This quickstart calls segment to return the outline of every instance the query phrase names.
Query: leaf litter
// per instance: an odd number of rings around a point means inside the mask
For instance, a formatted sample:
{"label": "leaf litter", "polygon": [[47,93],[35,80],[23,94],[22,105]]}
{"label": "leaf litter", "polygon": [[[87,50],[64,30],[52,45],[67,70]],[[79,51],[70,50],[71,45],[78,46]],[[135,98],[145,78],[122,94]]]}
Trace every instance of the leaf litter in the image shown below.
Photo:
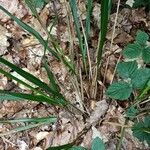
{"label": "leaf litter", "polygon": [[[3,145],[2,149],[6,149],[13,148],[21,150],[27,149],[38,150],[42,150],[47,148],[51,145],[55,146],[61,144],[66,144],[75,138],[88,124],[92,124],[92,126],[85,135],[81,144],[86,147],[90,146],[91,140],[93,137],[98,136],[103,139],[106,144],[108,149],[112,150],[116,148],[117,137],[120,130],[120,126],[112,125],[108,124],[111,122],[116,122],[120,125],[124,124],[123,115],[124,110],[114,102],[111,103],[105,98],[94,103],[94,108],[89,117],[85,122],[82,116],[76,114],[76,119],[73,119],[71,115],[66,115],[66,111],[43,104],[32,103],[30,102],[16,103],[8,101],[4,101],[0,106],[1,112],[0,117],[14,118],[17,117],[40,117],[44,115],[48,116],[53,114],[60,117],[58,124],[50,125],[44,125],[41,127],[15,134],[12,139],[11,134],[5,138],[10,142],[5,142],[3,138],[0,142],[0,145]],[[0,55],[2,55],[10,61],[19,65],[27,70],[28,70],[47,83],[44,70],[40,68],[41,66],[41,61],[43,54],[43,49],[35,39],[20,29],[16,31],[17,27],[15,23],[15,28],[11,28],[13,24],[8,17],[0,13],[0,18],[5,26],[0,26],[1,38],[4,40],[1,46]],[[136,29],[140,26],[140,23],[144,23],[145,28],[149,26],[148,20],[143,9],[135,10],[130,11],[127,7],[119,12],[119,19],[117,23],[117,29],[114,40],[113,46],[111,50],[109,48],[112,32],[112,26],[114,22],[114,18],[115,14],[111,14],[109,29],[107,36],[106,49],[104,56],[111,54],[111,61],[108,69],[107,82],[108,84],[112,79],[112,73],[114,69],[118,55],[122,50],[123,47],[129,42],[133,41]],[[68,73],[62,64],[54,60],[47,54],[46,54],[49,58],[50,66],[55,75],[62,86],[61,91],[70,99],[72,99],[73,103],[76,103],[76,97],[69,80]],[[37,20],[27,11],[27,7],[21,2],[17,0],[7,1],[9,2],[0,1],[0,3],[12,13],[33,25],[39,33],[40,32],[45,38],[45,32],[37,22]],[[141,144],[132,136],[131,130],[128,130],[123,141],[123,149],[134,149],[135,147],[146,148]],[[60,37],[60,41],[65,45],[69,40],[66,18],[62,20],[66,23],[61,26],[54,26],[53,34],[57,37],[62,29],[63,33]],[[49,17],[55,14],[53,4],[49,3],[44,8],[40,10],[41,18],[45,23],[49,22]],[[20,38],[16,39],[24,46],[15,47],[11,47],[11,53],[8,55],[8,48],[12,43],[7,41],[12,35],[9,33],[15,33]],[[64,0],[55,1],[55,8],[60,15],[65,18],[67,14]],[[100,9],[100,5],[95,2],[93,14],[94,18],[94,22],[99,30],[99,15],[97,15]],[[5,89],[7,84],[11,82],[5,77],[0,75],[0,88]],[[81,2],[80,9],[82,21],[85,19],[85,7],[84,2]],[[2,130],[8,130],[16,126],[2,125]],[[19,85],[19,90],[15,85],[12,90],[18,90],[22,91],[27,89]],[[93,48],[97,43],[97,39],[96,41],[93,36],[92,44]],[[21,55],[23,51],[25,52],[24,57]],[[102,69],[104,69],[106,64],[104,63]],[[67,46],[65,50],[67,54]],[[13,35],[13,38],[18,37]],[[18,52],[22,49],[21,53]],[[105,62],[106,56],[103,61]],[[10,143],[15,143],[14,145]],[[22,62],[22,58],[24,58]]]}

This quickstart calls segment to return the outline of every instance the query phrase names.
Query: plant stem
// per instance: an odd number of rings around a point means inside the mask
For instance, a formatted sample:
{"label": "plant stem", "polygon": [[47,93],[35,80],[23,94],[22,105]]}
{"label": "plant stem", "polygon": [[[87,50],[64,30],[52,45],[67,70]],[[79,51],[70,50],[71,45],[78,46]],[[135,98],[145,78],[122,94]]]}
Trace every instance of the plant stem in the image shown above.
{"label": "plant stem", "polygon": [[126,127],[125,127],[128,122],[128,118],[126,118],[125,123],[121,130],[121,136],[119,142],[118,142],[116,150],[121,150],[122,141],[125,134],[125,131]]}

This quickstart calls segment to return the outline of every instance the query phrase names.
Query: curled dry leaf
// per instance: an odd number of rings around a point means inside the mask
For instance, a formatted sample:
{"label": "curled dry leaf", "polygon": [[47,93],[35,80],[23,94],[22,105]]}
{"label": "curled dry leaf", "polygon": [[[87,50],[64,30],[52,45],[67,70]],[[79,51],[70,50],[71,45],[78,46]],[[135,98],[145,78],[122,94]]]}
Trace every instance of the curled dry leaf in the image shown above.
{"label": "curled dry leaf", "polygon": [[90,117],[89,120],[87,120],[88,123],[93,124],[97,122],[106,112],[108,108],[108,102],[107,104],[106,100],[101,100],[103,101],[98,101],[96,104],[96,106],[93,112],[92,112]]}

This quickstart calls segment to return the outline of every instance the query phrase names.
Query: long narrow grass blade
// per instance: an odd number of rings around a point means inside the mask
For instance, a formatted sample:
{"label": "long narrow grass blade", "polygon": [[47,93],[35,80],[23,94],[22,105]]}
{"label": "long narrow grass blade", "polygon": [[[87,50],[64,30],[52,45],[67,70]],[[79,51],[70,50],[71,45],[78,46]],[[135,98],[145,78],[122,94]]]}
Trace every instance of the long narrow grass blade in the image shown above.
{"label": "long narrow grass blade", "polygon": [[32,90],[35,90],[35,88],[34,88],[25,82],[17,78],[11,74],[7,72],[2,69],[0,69],[0,73],[11,79],[12,79],[23,85]]}
{"label": "long narrow grass blade", "polygon": [[19,132],[33,128],[43,125],[52,123],[54,123],[50,121],[52,120],[47,120],[49,121],[38,122],[40,123],[30,124],[26,126],[22,127],[20,127],[16,128],[4,133],[0,133],[0,137],[3,136],[17,133],[18,132]]}
{"label": "long narrow grass blade", "polygon": [[83,43],[82,35],[80,29],[80,22],[78,16],[78,12],[76,0],[69,0],[69,2],[70,6],[74,21],[76,33],[77,33],[77,37],[79,41],[79,45],[81,52],[84,65],[86,64],[86,55],[87,53],[85,48],[84,50]]}
{"label": "long narrow grass blade", "polygon": [[0,118],[0,123],[16,123],[27,122],[25,123],[30,122],[31,123],[32,122],[37,123],[44,122],[48,122],[46,121],[53,123],[55,123],[57,120],[57,118],[53,116],[49,116],[51,117],[36,118],[22,118],[16,119],[2,120]]}
{"label": "long narrow grass blade", "polygon": [[51,89],[53,89],[53,91],[59,92],[60,91],[59,87],[56,82],[54,76],[49,67],[46,61],[46,59],[43,63],[45,69],[47,73],[48,79],[49,77],[50,85]]}
{"label": "long narrow grass blade", "polygon": [[20,100],[20,101],[24,99],[13,96],[9,94],[3,93],[0,92],[0,101],[7,100],[17,101]]}
{"label": "long narrow grass blade", "polygon": [[30,9],[33,15],[37,18],[38,16],[38,12],[37,12],[35,4],[33,0],[25,0],[25,2]]}
{"label": "long narrow grass blade", "polygon": [[58,51],[58,52],[60,56],[60,58],[63,63],[69,70],[70,71],[72,72],[70,73],[76,74],[74,64],[70,62],[72,61],[66,56],[65,55],[63,50],[60,46],[60,44],[56,41],[55,40],[53,37],[53,36],[50,35],[51,41],[55,50]]}
{"label": "long narrow grass blade", "polygon": [[100,26],[101,30],[100,32],[99,43],[97,57],[97,64],[99,67],[99,63],[100,64],[103,51],[103,48],[105,41],[107,30],[109,15],[111,7],[111,0],[102,0],[101,3],[101,21]]}
{"label": "long narrow grass blade", "polygon": [[87,40],[88,40],[90,32],[91,19],[93,4],[93,0],[87,0],[87,6],[86,4],[87,9],[86,20],[86,26],[85,31]]}
{"label": "long narrow grass blade", "polygon": [[68,143],[70,144],[67,144],[59,146],[54,147],[50,147],[47,149],[45,150],[68,150],[73,147],[73,143]]}
{"label": "long narrow grass blade", "polygon": [[[0,5],[0,10],[4,11],[10,18],[11,16],[11,20],[12,19],[20,26],[25,30],[27,31],[32,35],[37,38],[40,43],[45,47],[46,43],[46,42],[41,36],[38,32],[31,27],[25,23],[23,22],[19,19],[6,10],[5,8]],[[56,52],[49,47],[46,48],[48,49],[51,54],[52,52],[52,55],[56,57],[58,60],[59,58]]]}
{"label": "long narrow grass blade", "polygon": [[[0,90],[0,100],[4,100],[4,98],[9,95],[14,97],[18,97],[20,99],[9,99],[12,100],[17,100],[19,101],[24,99],[32,101],[43,102],[45,102],[53,105],[66,106],[67,104],[67,102],[63,99],[58,98],[60,99],[48,97],[46,97],[42,95],[27,94],[23,93],[10,92],[8,91]],[[8,98],[7,100],[9,100]],[[5,95],[6,93],[6,96]]]}
{"label": "long narrow grass blade", "polygon": [[25,71],[11,63],[1,57],[0,58],[0,62],[4,64],[9,67],[16,72],[27,80],[31,82],[32,83],[33,83],[38,86],[42,89],[47,92],[49,92],[57,96],[59,95],[60,97],[60,94],[55,91],[52,90],[48,85],[37,78],[31,74]]}

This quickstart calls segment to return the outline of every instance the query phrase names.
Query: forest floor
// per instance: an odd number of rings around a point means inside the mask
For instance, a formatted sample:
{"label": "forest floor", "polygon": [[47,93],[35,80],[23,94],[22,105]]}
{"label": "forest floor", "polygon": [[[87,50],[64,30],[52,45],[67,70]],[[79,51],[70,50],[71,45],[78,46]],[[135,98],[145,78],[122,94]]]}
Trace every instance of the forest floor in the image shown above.
{"label": "forest floor", "polygon": [[[107,150],[114,150],[120,137],[120,132],[121,128],[124,124],[124,111],[128,104],[126,101],[121,102],[111,101],[105,96],[101,96],[102,89],[98,89],[101,98],[94,100],[87,96],[88,94],[90,87],[88,80],[84,80],[84,89],[87,97],[84,102],[90,114],[90,118],[85,121],[83,116],[77,113],[74,117],[65,110],[61,108],[55,107],[55,108],[47,104],[27,101],[9,101],[5,100],[0,103],[0,118],[7,119],[19,118],[44,117],[54,115],[59,117],[57,124],[51,125],[47,124],[42,126],[13,134],[9,134],[5,136],[0,137],[0,150],[44,150],[52,145],[54,146],[68,143],[74,139],[87,125],[90,122],[98,119],[104,121],[90,127],[80,140],[80,145],[89,148],[91,144],[92,139],[97,136],[101,137],[106,144]],[[115,32],[113,39],[113,43],[110,47],[113,31],[113,27],[115,20],[117,1],[114,6],[113,11],[110,16],[108,28],[108,32],[106,38],[105,50],[103,56],[101,71],[102,78],[105,76],[105,83],[103,82],[103,78],[97,82],[106,89],[112,80],[118,80],[118,77],[114,76],[116,64],[123,59],[121,53],[124,47],[135,39],[136,33],[139,29],[150,33],[150,13],[146,13],[144,8],[134,9],[127,8],[124,4],[120,4],[120,7]],[[22,29],[13,21],[0,10],[0,57],[3,57],[13,63],[31,73],[45,82],[48,83],[45,70],[42,68],[41,63],[42,57],[44,53],[44,49],[35,38]],[[58,24],[54,26],[51,33],[60,41],[60,44],[64,51],[67,56],[69,45],[69,34],[67,24],[67,13],[65,0],[57,0],[49,3],[39,10],[40,17],[43,22],[50,27],[52,24],[52,19],[57,13],[58,17]],[[20,0],[10,0],[12,1],[1,0],[0,4],[16,16],[33,27],[46,39],[46,34],[37,20],[32,14],[28,7]],[[71,82],[69,78],[68,72],[62,64],[53,58],[50,54],[46,54],[52,70],[59,82],[62,86],[61,91],[69,100],[76,105],[78,105],[76,94],[73,90]],[[93,14],[92,15],[92,30],[90,44],[90,51],[91,61],[95,51],[98,41],[99,23],[100,4],[94,2]],[[127,128],[123,139],[122,146],[122,150],[148,150],[147,145],[138,141],[135,137],[133,137],[131,129]],[[22,91],[27,90],[25,87],[15,82],[0,74],[0,89],[6,89],[12,91]],[[19,126],[24,126],[27,124],[21,123],[15,124],[0,124],[0,133],[4,133]],[[85,17],[85,5],[84,1],[80,1],[79,9],[81,15],[81,19],[84,23]],[[74,47],[77,54],[78,52],[77,40],[75,40]],[[107,72],[104,72],[108,63]],[[9,70],[3,66],[2,66],[4,70]],[[134,124],[130,120],[129,125]],[[15,72],[11,72],[16,76]]]}

